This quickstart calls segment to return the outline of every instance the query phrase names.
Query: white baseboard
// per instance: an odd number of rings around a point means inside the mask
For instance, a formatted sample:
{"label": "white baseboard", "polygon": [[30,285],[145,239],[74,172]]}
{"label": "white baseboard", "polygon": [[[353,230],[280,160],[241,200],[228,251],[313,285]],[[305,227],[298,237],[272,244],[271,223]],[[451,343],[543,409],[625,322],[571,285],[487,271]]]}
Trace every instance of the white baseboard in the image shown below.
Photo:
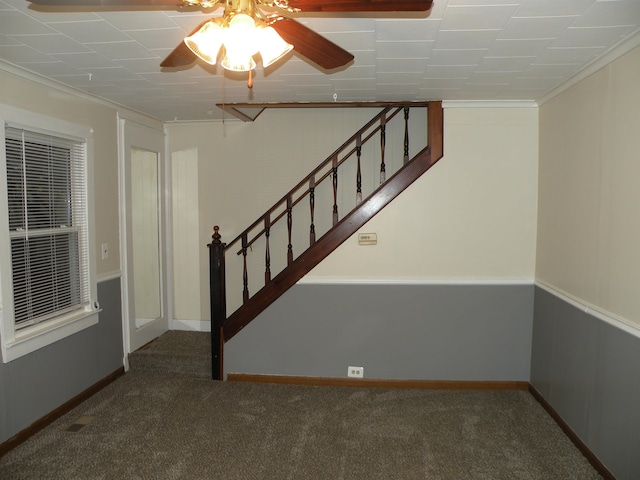
{"label": "white baseboard", "polygon": [[211,332],[211,326],[209,321],[192,320],[176,319],[171,320],[171,330],[190,331]]}

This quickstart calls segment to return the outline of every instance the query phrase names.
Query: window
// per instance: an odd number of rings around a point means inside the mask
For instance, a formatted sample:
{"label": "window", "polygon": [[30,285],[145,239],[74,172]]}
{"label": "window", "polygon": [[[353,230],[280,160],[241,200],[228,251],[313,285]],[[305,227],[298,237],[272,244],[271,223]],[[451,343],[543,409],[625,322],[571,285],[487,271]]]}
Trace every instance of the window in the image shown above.
{"label": "window", "polygon": [[[95,312],[92,303],[96,286],[92,280],[89,212],[87,143],[86,139],[5,122],[4,133],[4,180],[3,199],[6,230],[0,232],[8,236],[7,247],[0,252],[4,258],[1,271],[10,270],[9,281],[3,273],[4,316],[2,323],[3,361],[7,361],[95,323],[96,319],[68,327]],[[36,344],[26,348],[23,344],[48,333],[49,339],[40,338]]]}

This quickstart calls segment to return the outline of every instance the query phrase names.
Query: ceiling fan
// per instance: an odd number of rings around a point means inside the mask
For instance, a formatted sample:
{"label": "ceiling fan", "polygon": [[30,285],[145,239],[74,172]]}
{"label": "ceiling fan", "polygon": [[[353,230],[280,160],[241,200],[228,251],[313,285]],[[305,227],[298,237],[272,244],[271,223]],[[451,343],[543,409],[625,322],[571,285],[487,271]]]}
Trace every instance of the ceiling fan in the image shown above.
{"label": "ceiling fan", "polygon": [[212,65],[216,63],[218,56],[223,56],[221,63],[226,70],[249,72],[255,68],[254,56],[259,53],[264,67],[276,62],[292,49],[321,68],[330,70],[345,66],[355,58],[352,54],[294,19],[287,17],[286,13],[305,12],[327,13],[370,12],[427,12],[431,7],[433,0],[27,0],[34,4],[50,7],[55,6],[92,7],[114,9],[154,8],[167,9],[197,8],[207,10],[224,4],[224,13],[222,17],[210,18],[203,22],[160,63],[161,67],[179,67],[191,65],[199,58]]}

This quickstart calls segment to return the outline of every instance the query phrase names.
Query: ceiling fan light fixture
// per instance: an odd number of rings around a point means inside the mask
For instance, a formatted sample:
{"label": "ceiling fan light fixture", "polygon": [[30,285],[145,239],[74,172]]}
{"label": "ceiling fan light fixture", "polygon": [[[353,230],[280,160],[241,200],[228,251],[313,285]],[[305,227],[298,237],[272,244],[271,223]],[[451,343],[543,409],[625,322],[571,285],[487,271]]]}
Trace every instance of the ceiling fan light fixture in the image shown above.
{"label": "ceiling fan light fixture", "polygon": [[254,18],[244,13],[235,14],[228,22],[228,26],[224,31],[224,44],[226,53],[221,65],[228,70],[244,72],[251,70],[256,66],[255,62],[252,58],[258,51],[258,42],[257,31]]}
{"label": "ceiling fan light fixture", "polygon": [[212,65],[216,64],[218,54],[223,43],[225,30],[221,24],[216,19],[205,23],[199,30],[190,36],[186,37],[184,41],[188,48],[197,56],[204,61]]}
{"label": "ceiling fan light fixture", "polygon": [[238,72],[247,72],[253,70],[256,66],[254,59],[250,56],[242,58],[243,57],[236,57],[225,55],[221,63],[221,64],[226,70]]}
{"label": "ceiling fan light fixture", "polygon": [[262,60],[263,68],[265,68],[277,61],[293,49],[294,46],[284,41],[274,28],[270,26],[266,26],[259,29],[258,34],[259,53],[260,53]]}

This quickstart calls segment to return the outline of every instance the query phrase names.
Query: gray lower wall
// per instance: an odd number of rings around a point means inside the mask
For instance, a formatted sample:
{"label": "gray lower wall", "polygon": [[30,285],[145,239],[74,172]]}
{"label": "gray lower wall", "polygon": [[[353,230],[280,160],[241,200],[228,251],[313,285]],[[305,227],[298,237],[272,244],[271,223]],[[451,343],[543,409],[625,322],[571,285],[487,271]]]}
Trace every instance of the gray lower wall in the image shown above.
{"label": "gray lower wall", "polygon": [[123,366],[123,350],[120,279],[113,279],[98,284],[98,299],[103,310],[100,314],[98,324],[23,357],[6,364],[0,362],[0,442],[8,439],[119,368]]}
{"label": "gray lower wall", "polygon": [[529,381],[534,287],[529,285],[327,285],[298,284],[225,345],[224,367],[226,372],[333,377],[346,377],[348,366],[363,366],[365,378],[395,379]]}
{"label": "gray lower wall", "polygon": [[584,311],[541,288],[537,288],[535,294],[531,376],[531,383],[544,397],[599,459],[619,480],[640,478],[640,338],[633,335]]}

